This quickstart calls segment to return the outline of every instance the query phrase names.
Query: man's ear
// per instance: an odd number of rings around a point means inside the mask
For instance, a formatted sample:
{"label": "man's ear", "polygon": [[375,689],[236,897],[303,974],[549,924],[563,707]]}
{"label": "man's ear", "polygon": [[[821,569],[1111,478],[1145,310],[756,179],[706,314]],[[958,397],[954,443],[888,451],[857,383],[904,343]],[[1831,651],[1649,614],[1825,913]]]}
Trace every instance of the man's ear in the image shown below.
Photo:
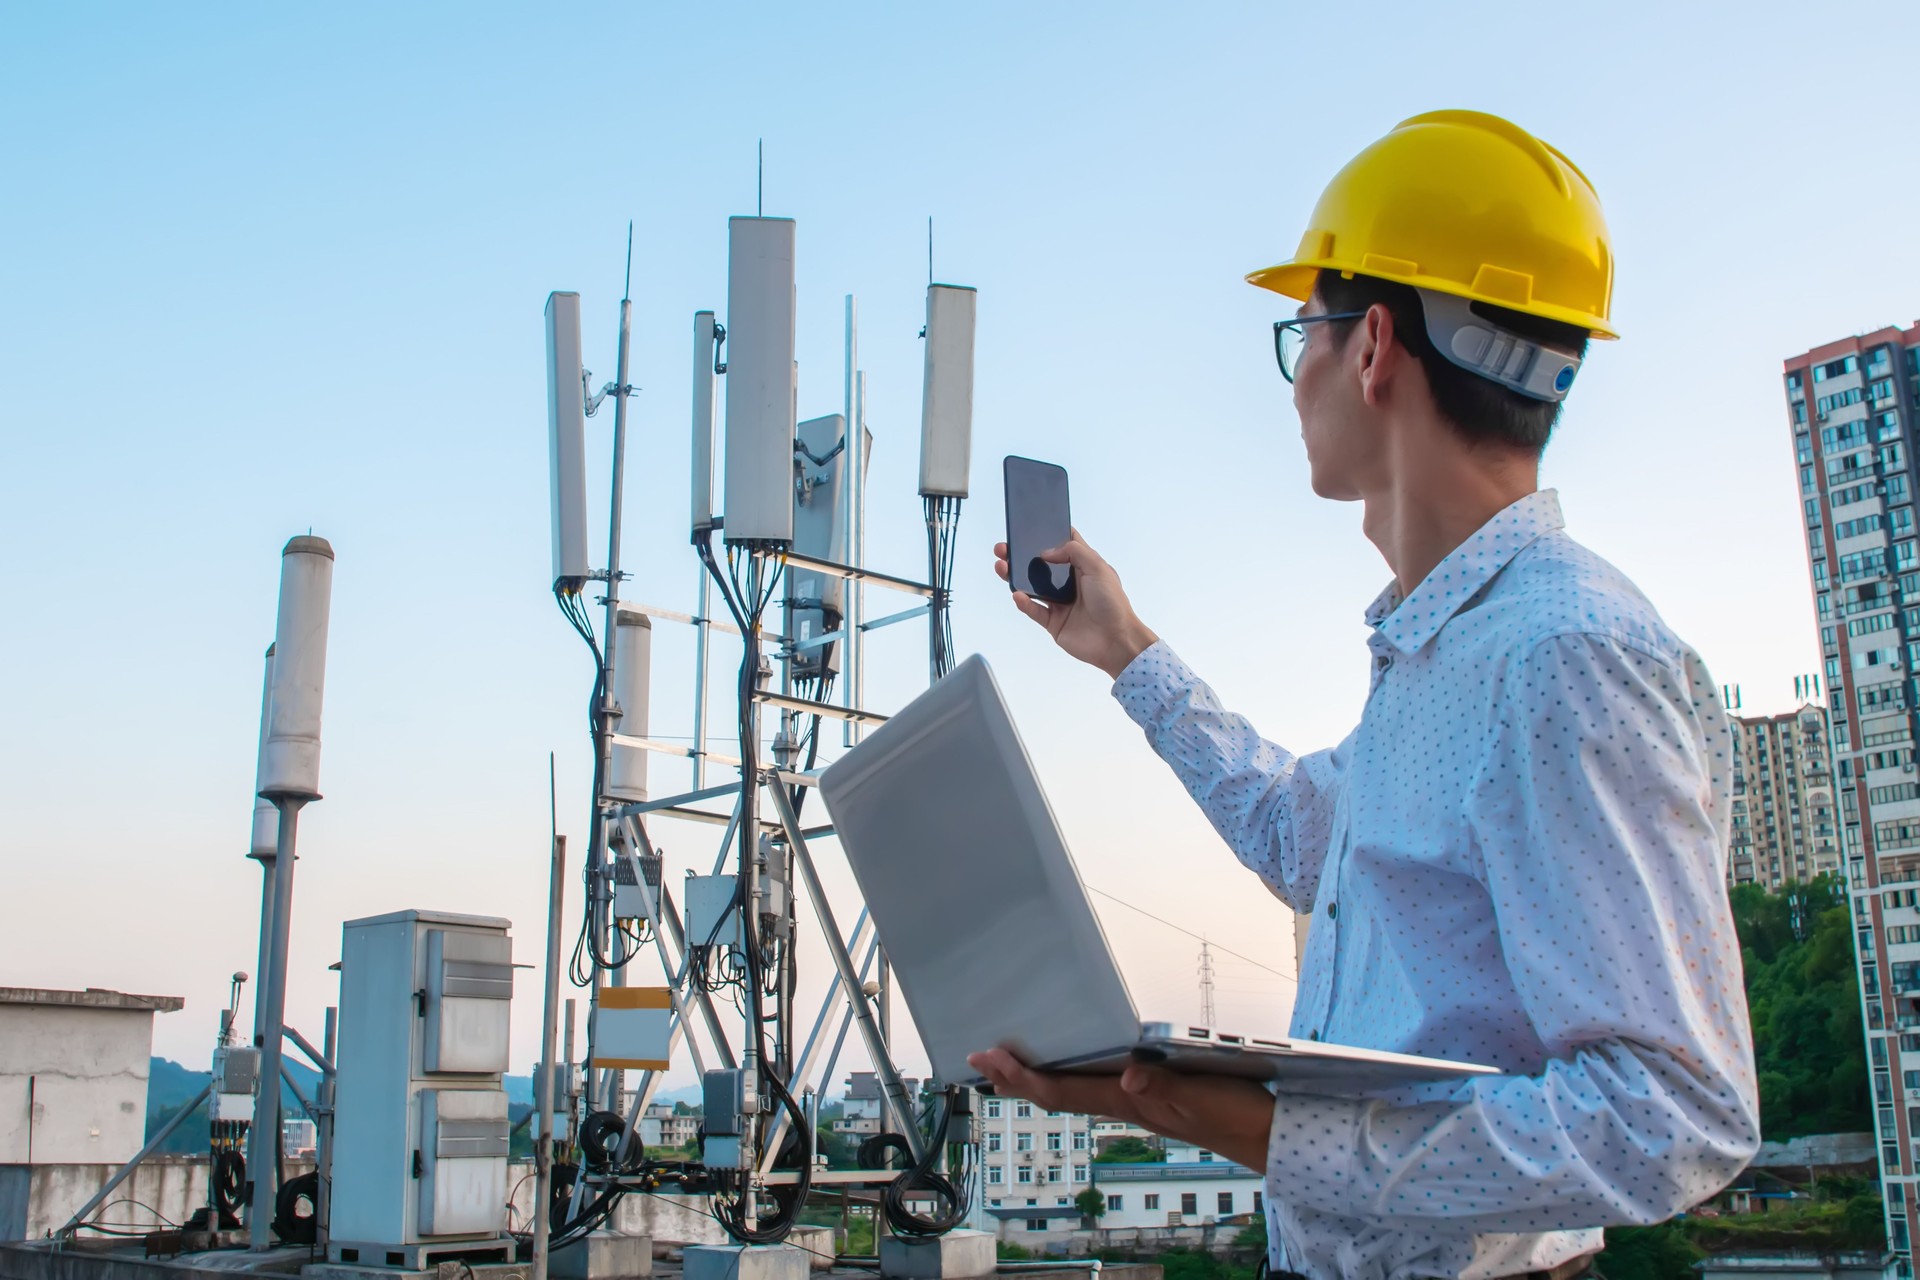
{"label": "man's ear", "polygon": [[1353,354],[1364,400],[1369,405],[1378,406],[1385,396],[1395,357],[1405,352],[1396,339],[1394,318],[1389,308],[1382,303],[1374,303],[1357,326],[1360,330]]}

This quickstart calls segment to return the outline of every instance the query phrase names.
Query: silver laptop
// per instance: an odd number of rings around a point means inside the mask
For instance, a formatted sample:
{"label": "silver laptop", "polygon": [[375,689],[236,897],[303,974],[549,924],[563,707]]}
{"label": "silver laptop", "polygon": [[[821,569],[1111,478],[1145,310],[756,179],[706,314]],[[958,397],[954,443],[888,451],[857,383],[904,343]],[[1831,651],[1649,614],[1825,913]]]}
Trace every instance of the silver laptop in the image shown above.
{"label": "silver laptop", "polygon": [[1005,1046],[1031,1066],[1083,1073],[1117,1073],[1133,1062],[1280,1082],[1291,1088],[1347,1091],[1493,1072],[1487,1067],[1309,1041],[1252,1039],[1186,1024],[1144,1021],[1134,1005],[1003,698],[984,658],[971,657],[822,773],[821,792],[938,1078],[952,1084],[979,1083],[967,1055]]}

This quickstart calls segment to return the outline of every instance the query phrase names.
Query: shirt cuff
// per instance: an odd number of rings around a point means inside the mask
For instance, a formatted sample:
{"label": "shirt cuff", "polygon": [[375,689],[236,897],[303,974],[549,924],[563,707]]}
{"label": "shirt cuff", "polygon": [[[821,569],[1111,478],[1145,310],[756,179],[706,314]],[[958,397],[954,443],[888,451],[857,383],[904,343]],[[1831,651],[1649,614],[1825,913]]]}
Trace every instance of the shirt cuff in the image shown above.
{"label": "shirt cuff", "polygon": [[1155,641],[1132,660],[1114,682],[1111,692],[1132,720],[1143,730],[1150,730],[1163,708],[1197,681],[1196,675],[1164,641]]}
{"label": "shirt cuff", "polygon": [[1356,1177],[1363,1116],[1371,1103],[1361,1100],[1278,1092],[1269,1136],[1266,1183],[1269,1199],[1278,1203],[1349,1216],[1356,1216]]}

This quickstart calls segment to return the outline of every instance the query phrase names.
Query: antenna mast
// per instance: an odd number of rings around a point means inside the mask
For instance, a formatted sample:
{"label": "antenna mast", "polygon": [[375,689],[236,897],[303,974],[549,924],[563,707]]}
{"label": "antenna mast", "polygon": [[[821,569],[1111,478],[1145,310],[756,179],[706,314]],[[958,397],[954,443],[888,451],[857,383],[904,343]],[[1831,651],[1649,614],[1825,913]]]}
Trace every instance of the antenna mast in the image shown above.
{"label": "antenna mast", "polygon": [[1212,1029],[1217,1022],[1215,974],[1209,943],[1203,941],[1198,968],[1201,1003],[1201,1021],[1203,1026]]}

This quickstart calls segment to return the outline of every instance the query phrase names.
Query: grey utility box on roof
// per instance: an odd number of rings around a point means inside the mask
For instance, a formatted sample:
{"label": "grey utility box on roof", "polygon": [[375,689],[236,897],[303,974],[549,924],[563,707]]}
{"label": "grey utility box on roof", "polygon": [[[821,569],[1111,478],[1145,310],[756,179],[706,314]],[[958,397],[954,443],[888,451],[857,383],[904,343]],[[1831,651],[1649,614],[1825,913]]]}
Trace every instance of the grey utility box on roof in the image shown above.
{"label": "grey utility box on roof", "polygon": [[505,1244],[509,1119],[502,1077],[508,1061],[508,1025],[514,973],[508,920],[410,910],[344,924],[328,1255],[335,1261],[419,1265],[437,1244],[465,1250]]}

